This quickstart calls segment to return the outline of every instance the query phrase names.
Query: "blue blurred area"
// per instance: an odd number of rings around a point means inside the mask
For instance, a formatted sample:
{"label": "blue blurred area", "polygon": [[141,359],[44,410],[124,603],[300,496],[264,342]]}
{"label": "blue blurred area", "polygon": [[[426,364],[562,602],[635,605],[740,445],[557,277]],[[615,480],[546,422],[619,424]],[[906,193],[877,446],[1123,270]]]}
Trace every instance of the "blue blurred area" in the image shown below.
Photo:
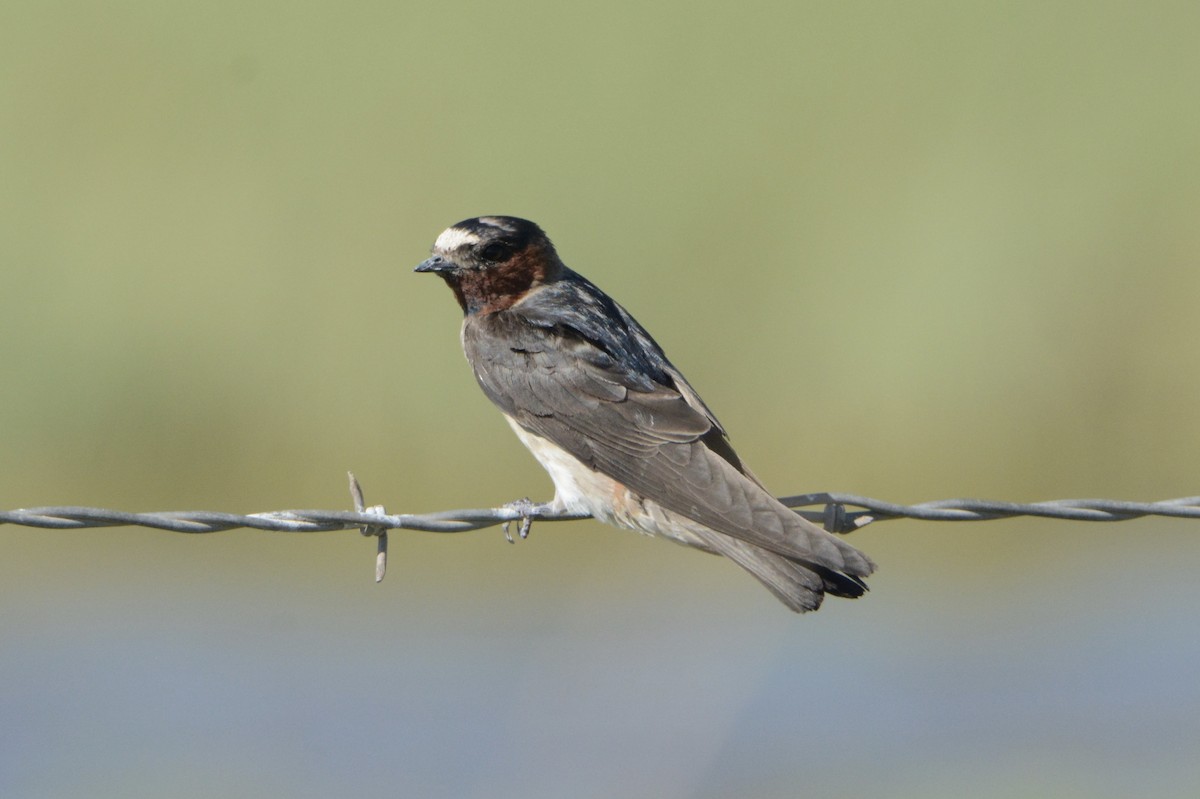
{"label": "blue blurred area", "polygon": [[[495,556],[489,591],[466,590],[450,571],[431,581],[402,542],[395,573],[379,588],[370,583],[367,542],[323,541],[309,553],[362,566],[359,579],[294,568],[272,572],[269,552],[239,579],[194,569],[185,548],[162,545],[155,572],[129,577],[121,590],[61,583],[56,558],[31,556],[25,565],[44,571],[0,619],[4,733],[0,769],[5,796],[200,796],[220,793],[312,797],[353,789],[363,795],[490,796],[614,796],[976,795],[1187,796],[1198,783],[1191,746],[1199,731],[1200,685],[1195,678],[1200,642],[1191,632],[1200,591],[1193,579],[1200,555],[1162,559],[1140,539],[1186,554],[1194,534],[1172,521],[1080,534],[1069,565],[1035,561],[1010,576],[981,580],[923,565],[919,548],[940,542],[902,525],[888,532],[912,541],[909,562],[890,562],[866,600],[831,604],[815,616],[793,617],[716,559],[604,530],[541,529],[517,548],[482,533],[469,543]],[[547,549],[558,570],[571,569],[569,535],[580,535],[582,553],[636,552],[640,573],[604,578],[584,565],[555,587],[535,561]],[[961,536],[1054,537],[1053,522],[1009,522]],[[708,574],[711,588],[702,591],[693,578]],[[245,552],[232,540],[217,546]]]}
{"label": "blue blurred area", "polygon": [[[445,225],[485,212],[528,216],[546,227],[567,262],[618,298],[651,330],[729,428],[740,453],[779,494],[838,489],[905,503],[964,495],[1024,501],[1085,496],[1146,500],[1197,494],[1200,295],[1200,6],[1172,3],[510,4],[17,3],[0,26],[0,507],[76,504],[135,510],[345,508],[347,468],[393,513],[482,506],[550,494],[550,483],[474,385],[457,343],[458,309],[442,284],[410,272]],[[728,562],[589,523],[536,526],[531,540],[510,548],[495,530],[456,536],[396,535],[388,581],[372,584],[372,544],[353,533],[304,536],[237,531],[197,537],[142,530],[44,531],[0,528],[0,796],[514,796],[793,797],[798,795],[1190,797],[1200,790],[1199,551],[1193,522],[1150,520],[1107,525],[1016,520],[964,526],[888,521],[853,536],[882,566],[867,597],[796,618]]]}

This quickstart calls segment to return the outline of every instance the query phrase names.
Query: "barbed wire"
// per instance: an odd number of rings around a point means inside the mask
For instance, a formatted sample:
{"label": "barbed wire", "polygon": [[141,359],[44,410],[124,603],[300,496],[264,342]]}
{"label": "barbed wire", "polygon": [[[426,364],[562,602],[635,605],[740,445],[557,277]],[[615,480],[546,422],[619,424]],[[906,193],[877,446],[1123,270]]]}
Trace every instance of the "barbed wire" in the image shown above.
{"label": "barbed wire", "polygon": [[[211,533],[243,528],[292,533],[326,532],[353,529],[377,538],[376,581],[382,580],[386,570],[387,530],[400,529],[439,533],[460,533],[501,525],[510,541],[509,524],[519,522],[519,535],[525,538],[532,522],[570,521],[591,518],[586,514],[559,512],[524,499],[498,508],[448,510],[425,514],[387,514],[382,506],[365,506],[360,484],[351,473],[350,484],[355,511],[289,510],[245,514],[205,511],[128,512],[89,507],[55,506],[0,511],[0,523],[39,528],[66,529],[136,526],[182,533]],[[1123,521],[1149,516],[1200,519],[1200,496],[1145,502],[1098,499],[1069,499],[1022,503],[963,498],[904,505],[846,493],[812,493],[778,498],[785,506],[794,509],[825,505],[822,511],[796,510],[800,515],[834,533],[846,534],[874,522],[902,518],[930,521],[982,521],[1023,516],[1080,521]],[[848,510],[849,505],[863,510]]]}

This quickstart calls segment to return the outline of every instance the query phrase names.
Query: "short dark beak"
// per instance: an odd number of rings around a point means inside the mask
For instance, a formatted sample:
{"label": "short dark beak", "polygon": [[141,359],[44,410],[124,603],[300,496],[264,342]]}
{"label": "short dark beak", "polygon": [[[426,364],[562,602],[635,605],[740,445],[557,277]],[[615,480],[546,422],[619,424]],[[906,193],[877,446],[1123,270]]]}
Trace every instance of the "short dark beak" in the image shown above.
{"label": "short dark beak", "polygon": [[415,267],[414,272],[421,273],[444,273],[458,269],[458,265],[442,256],[432,256]]}

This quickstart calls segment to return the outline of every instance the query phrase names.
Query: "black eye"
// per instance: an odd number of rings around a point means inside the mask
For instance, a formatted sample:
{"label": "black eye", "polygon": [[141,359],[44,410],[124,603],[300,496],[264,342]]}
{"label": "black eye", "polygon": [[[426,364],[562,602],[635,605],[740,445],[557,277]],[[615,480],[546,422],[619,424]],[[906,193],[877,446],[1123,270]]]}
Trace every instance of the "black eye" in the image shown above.
{"label": "black eye", "polygon": [[480,252],[480,257],[487,261],[497,263],[506,261],[512,257],[513,253],[513,249],[508,243],[502,242],[493,242],[486,245]]}

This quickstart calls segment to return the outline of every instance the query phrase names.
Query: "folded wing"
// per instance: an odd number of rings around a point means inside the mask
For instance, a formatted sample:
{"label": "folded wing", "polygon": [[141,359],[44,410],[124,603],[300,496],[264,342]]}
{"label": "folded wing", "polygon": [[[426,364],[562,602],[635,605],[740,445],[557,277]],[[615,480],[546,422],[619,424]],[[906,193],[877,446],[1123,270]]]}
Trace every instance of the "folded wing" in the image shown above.
{"label": "folded wing", "polygon": [[[770,587],[763,570],[787,570],[791,567],[754,554],[757,547],[819,571],[836,572],[822,576],[825,591],[857,596],[865,587],[858,578],[870,574],[875,565],[858,550],[803,519],[773,498],[740,462],[714,417],[683,378],[663,357],[658,374],[643,369],[631,374],[627,364],[568,326],[532,324],[518,313],[505,312],[468,319],[463,341],[480,385],[491,400],[526,429],[557,444],[586,465],[617,480],[637,494],[702,525],[751,545],[752,549],[714,539],[709,545],[743,565]],[[745,561],[757,561],[758,571]]]}

